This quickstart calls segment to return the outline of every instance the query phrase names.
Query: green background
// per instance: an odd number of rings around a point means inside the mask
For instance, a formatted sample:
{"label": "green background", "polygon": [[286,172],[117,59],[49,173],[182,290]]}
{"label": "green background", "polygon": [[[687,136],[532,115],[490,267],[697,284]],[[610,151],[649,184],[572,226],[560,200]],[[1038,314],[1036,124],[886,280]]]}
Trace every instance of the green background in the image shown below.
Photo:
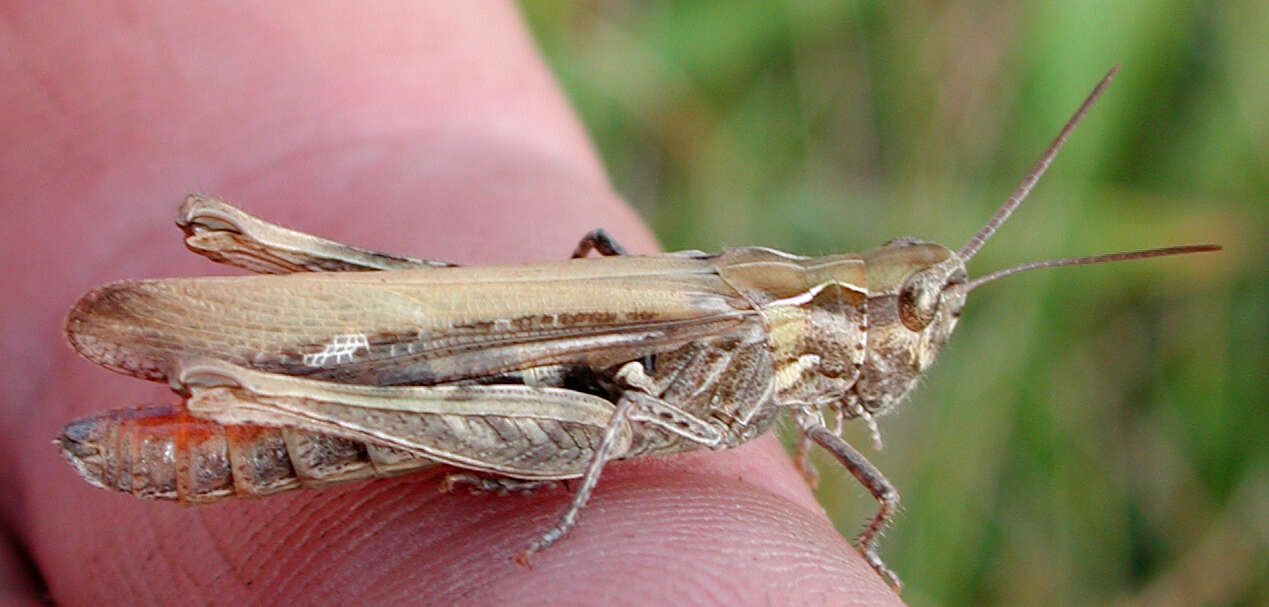
{"label": "green background", "polygon": [[[606,162],[615,187],[642,212],[668,249],[763,245],[808,255],[868,249],[900,234],[958,247],[990,216],[1102,74],[1117,62],[1123,70],[1025,205],[970,265],[971,276],[1034,259],[1199,242],[1223,243],[1221,253],[1030,273],[975,291],[954,337],[913,398],[880,422],[887,449],[875,454],[858,426],[846,434],[889,476],[905,499],[881,553],[908,585],[903,597],[913,604],[1269,604],[1269,271],[1269,13],[1260,2],[1039,3],[805,2],[732,3],[607,2],[523,4],[528,22]],[[852,536],[876,507],[865,491],[825,458],[818,458],[825,479],[817,494],[843,533]]]}

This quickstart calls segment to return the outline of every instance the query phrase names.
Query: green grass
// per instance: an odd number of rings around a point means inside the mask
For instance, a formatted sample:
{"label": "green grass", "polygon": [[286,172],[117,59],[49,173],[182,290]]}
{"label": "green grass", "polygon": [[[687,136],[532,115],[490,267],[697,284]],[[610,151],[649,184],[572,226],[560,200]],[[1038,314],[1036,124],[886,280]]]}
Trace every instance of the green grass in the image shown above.
{"label": "green grass", "polygon": [[[651,223],[667,249],[759,244],[805,254],[860,250],[906,234],[959,247],[999,204],[1104,71],[1119,62],[1124,68],[1030,199],[970,266],[972,275],[1034,259],[1197,242],[1221,242],[1222,253],[1027,274],[976,291],[952,341],[912,400],[881,422],[888,449],[871,456],[904,494],[904,508],[881,552],[907,583],[906,599],[914,604],[1147,604],[1264,605],[1269,592],[1269,159],[1269,12],[1259,2],[1039,3],[805,2],[682,3],[652,2],[524,3],[533,32],[603,155],[614,185]],[[827,474],[819,496],[844,533],[852,534],[875,506],[860,487],[842,474]],[[857,427],[847,437],[871,453]]]}

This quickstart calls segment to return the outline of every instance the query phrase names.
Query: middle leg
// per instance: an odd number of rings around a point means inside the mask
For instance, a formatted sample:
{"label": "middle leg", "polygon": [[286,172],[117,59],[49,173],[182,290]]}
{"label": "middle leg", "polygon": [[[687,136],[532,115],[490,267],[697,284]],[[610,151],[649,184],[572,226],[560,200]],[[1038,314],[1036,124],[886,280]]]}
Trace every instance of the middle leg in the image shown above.
{"label": "middle leg", "polygon": [[571,256],[573,258],[584,258],[593,250],[604,256],[618,256],[627,255],[626,250],[610,235],[604,229],[596,229],[583,236]]}

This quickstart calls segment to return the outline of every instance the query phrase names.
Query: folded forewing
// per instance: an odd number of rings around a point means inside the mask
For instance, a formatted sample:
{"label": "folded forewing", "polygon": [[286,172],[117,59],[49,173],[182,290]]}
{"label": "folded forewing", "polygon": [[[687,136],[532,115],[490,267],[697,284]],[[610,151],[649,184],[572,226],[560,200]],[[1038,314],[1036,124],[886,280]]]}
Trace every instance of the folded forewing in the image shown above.
{"label": "folded forewing", "polygon": [[140,377],[164,382],[182,362],[197,358],[212,358],[263,371],[350,383],[378,385],[426,385],[494,375],[543,365],[582,364],[599,368],[631,360],[708,335],[720,335],[760,321],[748,304],[720,279],[712,258],[660,257],[613,257],[516,266],[430,268],[414,271],[315,273],[269,276],[145,280],[114,283],[85,295],[70,312],[66,332],[76,349],[97,364]]}

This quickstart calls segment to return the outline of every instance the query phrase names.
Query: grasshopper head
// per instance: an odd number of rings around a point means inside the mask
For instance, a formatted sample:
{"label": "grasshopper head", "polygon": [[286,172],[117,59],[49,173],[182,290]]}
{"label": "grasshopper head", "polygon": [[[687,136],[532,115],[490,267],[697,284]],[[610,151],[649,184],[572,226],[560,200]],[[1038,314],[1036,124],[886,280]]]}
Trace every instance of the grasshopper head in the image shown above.
{"label": "grasshopper head", "polygon": [[864,254],[868,279],[868,321],[866,354],[858,378],[840,405],[844,416],[871,415],[887,411],[902,399],[933,360],[954,329],[969,292],[977,287],[1008,275],[1037,268],[1098,263],[1216,250],[1221,247],[1214,245],[1194,245],[1033,262],[1011,267],[971,280],[967,278],[966,265],[1021,203],[1054,159],[1067,138],[1117,71],[1117,66],[1101,80],[1008,199],[980,230],[958,251],[908,238],[897,239]]}
{"label": "grasshopper head", "polygon": [[967,275],[963,261],[952,251],[940,245],[902,237],[863,254],[868,274],[868,311],[867,350],[858,378],[848,395],[847,413],[860,407],[869,413],[883,413],[902,399],[932,362],[954,328],[965,302],[965,292],[954,287],[965,283]]}

